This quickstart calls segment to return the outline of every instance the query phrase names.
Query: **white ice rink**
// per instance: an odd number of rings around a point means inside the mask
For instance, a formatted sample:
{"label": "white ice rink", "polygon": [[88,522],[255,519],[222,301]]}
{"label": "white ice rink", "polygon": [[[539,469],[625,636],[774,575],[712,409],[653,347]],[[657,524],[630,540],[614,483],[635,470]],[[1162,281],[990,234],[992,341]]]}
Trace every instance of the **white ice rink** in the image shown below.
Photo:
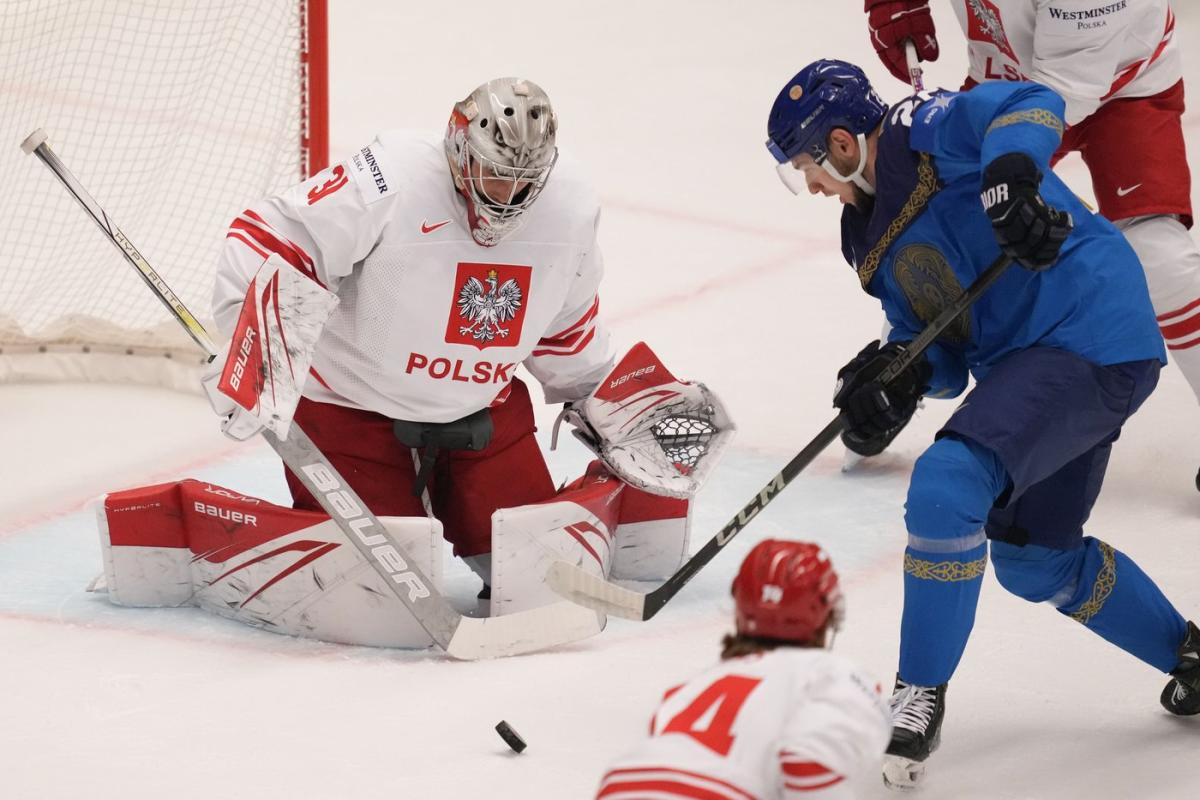
{"label": "white ice rink", "polygon": [[[82,504],[103,491],[193,476],[282,502],[286,497],[279,468],[266,445],[227,442],[200,396],[108,385],[25,385],[0,390],[0,799],[305,798],[589,798],[607,761],[640,737],[661,691],[711,663],[730,620],[729,582],[745,551],[768,535],[814,539],[828,548],[848,588],[848,626],[837,645],[888,685],[895,670],[904,540],[901,506],[911,464],[954,404],[931,402],[889,453],[853,474],[840,473],[841,447],[832,448],[657,617],[646,624],[616,620],[597,638],[549,652],[493,662],[457,663],[436,654],[359,649],[295,640],[242,627],[195,609],[123,609],[83,589],[101,567],[95,527]],[[487,77],[519,73],[544,85],[562,121],[558,142],[590,166],[605,203],[601,235],[608,271],[601,295],[620,348],[646,339],[678,376],[703,380],[723,394],[741,429],[735,448],[698,498],[693,547],[698,547],[831,418],[834,371],[879,331],[879,311],[839,256],[836,203],[791,196],[779,182],[764,146],[766,111],[783,82],[814,57],[859,61],[891,99],[905,93],[880,67],[868,44],[859,0],[526,2],[331,0],[332,150],[340,158],[387,126],[441,130],[453,102]],[[949,692],[943,740],[918,798],[1179,798],[1195,795],[1200,721],[1172,719],[1157,705],[1164,678],[1047,607],[1029,605],[1004,593],[988,574],[973,638]],[[1122,435],[1089,530],[1136,558],[1187,615],[1200,618],[1200,497],[1191,484],[1200,460],[1200,410],[1179,373],[1168,368],[1158,390]],[[965,48],[947,3],[935,0],[944,57],[927,71],[927,84],[957,86],[965,71]],[[1191,86],[1200,86],[1200,10],[1192,0],[1177,0],[1178,28]],[[511,754],[491,727],[507,719],[530,743],[523,756]],[[575,446],[550,457],[556,478],[572,477],[585,459]],[[1091,196],[1083,166],[1073,159],[1061,171],[1082,195]],[[1200,116],[1185,120],[1194,158],[1200,163]],[[139,222],[109,208],[136,242]],[[457,567],[451,587],[473,588]],[[864,797],[894,796],[873,784]],[[544,433],[555,409],[540,410]],[[115,253],[106,268],[127,269]],[[130,272],[129,292],[144,291]]]}

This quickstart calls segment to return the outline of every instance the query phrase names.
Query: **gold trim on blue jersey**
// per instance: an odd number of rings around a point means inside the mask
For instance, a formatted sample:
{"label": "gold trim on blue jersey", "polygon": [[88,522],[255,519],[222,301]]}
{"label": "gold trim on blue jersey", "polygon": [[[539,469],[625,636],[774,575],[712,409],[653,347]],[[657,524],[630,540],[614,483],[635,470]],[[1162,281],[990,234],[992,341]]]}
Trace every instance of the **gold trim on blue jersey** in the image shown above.
{"label": "gold trim on blue jersey", "polygon": [[858,271],[862,287],[866,289],[878,268],[883,255],[895,240],[916,218],[925,208],[937,189],[937,177],[930,155],[923,152],[919,154],[919,163],[917,169],[917,182],[915,187],[898,214],[890,223],[885,232],[868,253]]}

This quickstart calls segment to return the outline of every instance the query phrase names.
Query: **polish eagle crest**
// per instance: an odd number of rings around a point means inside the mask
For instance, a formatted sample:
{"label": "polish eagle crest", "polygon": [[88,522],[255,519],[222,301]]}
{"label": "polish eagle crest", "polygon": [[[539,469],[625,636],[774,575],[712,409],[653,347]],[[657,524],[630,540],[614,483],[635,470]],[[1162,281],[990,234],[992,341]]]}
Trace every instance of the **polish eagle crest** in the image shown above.
{"label": "polish eagle crest", "polygon": [[982,41],[979,35],[985,36],[1000,50],[1009,58],[1015,62],[1019,62],[1005,33],[999,9],[988,0],[967,0],[967,9],[970,15],[968,38],[978,41]]}
{"label": "polish eagle crest", "polygon": [[469,277],[459,290],[457,302],[458,314],[467,322],[458,329],[460,335],[469,335],[477,342],[489,342],[498,337],[503,338],[508,336],[510,331],[504,324],[515,318],[523,303],[522,291],[516,279],[510,278],[499,284],[497,270],[489,270],[484,281],[474,276]]}

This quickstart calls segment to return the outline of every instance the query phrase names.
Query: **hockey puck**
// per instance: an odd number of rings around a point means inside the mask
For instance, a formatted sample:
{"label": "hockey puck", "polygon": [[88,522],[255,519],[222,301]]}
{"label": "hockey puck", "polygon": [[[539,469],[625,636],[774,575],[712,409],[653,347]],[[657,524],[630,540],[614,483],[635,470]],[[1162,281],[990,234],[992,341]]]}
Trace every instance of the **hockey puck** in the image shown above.
{"label": "hockey puck", "polygon": [[508,746],[516,753],[522,753],[526,747],[526,743],[507,722],[502,720],[494,728]]}

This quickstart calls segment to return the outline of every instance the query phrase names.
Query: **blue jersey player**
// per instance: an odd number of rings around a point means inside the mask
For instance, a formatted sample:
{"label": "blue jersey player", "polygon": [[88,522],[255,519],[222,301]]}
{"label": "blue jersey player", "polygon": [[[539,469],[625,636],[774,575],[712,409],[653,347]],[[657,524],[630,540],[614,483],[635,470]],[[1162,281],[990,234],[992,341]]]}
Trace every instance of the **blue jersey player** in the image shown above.
{"label": "blue jersey player", "polygon": [[[976,385],[913,467],[905,514],[904,598],[898,675],[892,701],[893,731],[884,778],[893,785],[913,785],[939,741],[947,688],[972,628],[990,540],[992,564],[999,584],[1022,598],[1049,604],[1102,637],[1171,677],[1160,701],[1172,714],[1200,714],[1200,629],[1186,620],[1128,556],[1081,530],[1099,492],[1112,445],[1125,421],[1154,389],[1165,354],[1142,271],[1133,251],[1113,225],[1088,210],[1047,167],[1063,133],[1063,100],[1050,89],[1031,83],[990,82],[965,92],[918,95],[887,108],[857,66],[826,59],[805,67],[781,91],[770,112],[768,145],[789,188],[838,197],[843,203],[842,249],[866,292],[880,300],[892,329],[887,343],[872,342],[839,372],[835,400],[852,438],[877,439],[907,422],[921,396],[952,397],[965,391],[970,373]],[[1017,262],[910,368],[885,387],[876,378],[914,336],[1003,252]]]}

